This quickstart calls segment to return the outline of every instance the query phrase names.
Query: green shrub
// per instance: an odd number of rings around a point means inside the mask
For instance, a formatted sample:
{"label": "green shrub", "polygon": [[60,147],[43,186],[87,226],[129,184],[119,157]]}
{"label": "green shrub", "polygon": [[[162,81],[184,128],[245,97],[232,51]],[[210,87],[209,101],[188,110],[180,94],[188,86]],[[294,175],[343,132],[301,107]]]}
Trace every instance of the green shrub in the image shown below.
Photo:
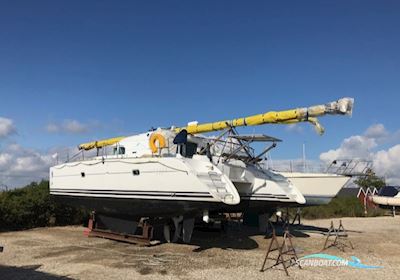
{"label": "green shrub", "polygon": [[368,217],[372,217],[385,216],[390,215],[389,211],[386,209],[378,208],[374,208],[376,209],[368,209],[367,216]]}
{"label": "green shrub", "polygon": [[[345,198],[334,198],[329,204],[325,205],[318,206],[306,207],[302,209],[302,217],[308,219],[338,218],[339,217],[361,217],[365,216],[364,213],[364,207],[357,198],[353,197],[347,197]],[[378,210],[375,214],[379,214]]]}
{"label": "green shrub", "polygon": [[88,215],[82,210],[54,203],[49,194],[49,185],[48,181],[42,181],[39,183],[34,182],[23,188],[1,192],[0,195],[0,230],[16,230],[53,225],[81,224]]}

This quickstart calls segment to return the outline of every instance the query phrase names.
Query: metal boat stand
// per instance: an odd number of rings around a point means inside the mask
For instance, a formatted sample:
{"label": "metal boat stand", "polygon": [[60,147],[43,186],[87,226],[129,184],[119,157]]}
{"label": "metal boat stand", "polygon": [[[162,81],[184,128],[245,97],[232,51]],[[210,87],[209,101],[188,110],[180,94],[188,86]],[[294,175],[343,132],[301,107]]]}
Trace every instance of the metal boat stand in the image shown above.
{"label": "metal boat stand", "polygon": [[[344,252],[346,247],[353,249],[354,249],[352,242],[348,239],[348,235],[346,230],[345,229],[342,224],[342,220],[340,220],[339,225],[340,226],[336,229],[334,225],[333,221],[331,221],[331,225],[327,234],[327,237],[325,241],[324,246],[322,250],[323,251],[331,247],[335,247]],[[330,239],[333,235],[334,239],[334,240],[329,243]]]}
{"label": "metal boat stand", "polygon": [[142,234],[137,235],[114,232],[109,230],[101,229],[97,228],[96,213],[92,211],[88,224],[88,228],[84,231],[84,235],[88,237],[98,237],[118,241],[120,241],[143,246],[149,246],[154,245],[158,243],[157,241],[151,241],[153,234],[153,226],[149,224],[148,220],[142,220],[137,227],[141,229]]}
{"label": "metal boat stand", "polygon": [[[272,231],[272,237],[260,272],[264,272],[265,271],[281,264],[283,267],[287,276],[289,276],[288,268],[292,266],[297,265],[301,269],[301,265],[297,262],[298,258],[297,254],[293,245],[292,240],[293,236],[290,233],[287,227],[284,232],[282,244],[280,244],[277,238],[275,230],[271,223]],[[265,267],[267,260],[271,260],[275,261],[275,264],[265,269]],[[270,257],[270,253],[277,250],[279,255],[275,257]]]}
{"label": "metal boat stand", "polygon": [[297,208],[296,215],[295,215],[291,224],[292,225],[293,225],[297,222],[295,221],[298,221],[298,225],[301,225],[301,208]]}

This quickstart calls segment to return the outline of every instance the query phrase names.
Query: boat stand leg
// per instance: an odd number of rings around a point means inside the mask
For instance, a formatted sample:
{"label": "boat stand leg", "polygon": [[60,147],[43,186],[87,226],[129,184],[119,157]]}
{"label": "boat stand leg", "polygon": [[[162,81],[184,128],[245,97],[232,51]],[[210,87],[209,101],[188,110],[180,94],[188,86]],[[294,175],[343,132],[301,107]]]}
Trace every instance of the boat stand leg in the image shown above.
{"label": "boat stand leg", "polygon": [[291,224],[294,225],[296,221],[298,221],[298,225],[301,225],[301,208],[297,208],[296,214]]}
{"label": "boat stand leg", "polygon": [[[278,247],[279,249],[279,244],[277,240],[276,234],[275,233],[275,229],[273,228],[272,234],[272,238],[269,244],[266,255],[264,259],[263,264],[260,270],[260,272],[264,272],[265,266],[269,256],[272,251],[277,249]],[[271,247],[276,244],[275,248]]]}
{"label": "boat stand leg", "polygon": [[[341,219],[339,222],[339,227],[337,228],[334,227],[333,221],[331,221],[331,225],[328,232],[322,251],[329,248],[334,247],[335,247],[344,252],[345,252],[345,248],[348,247],[352,249],[354,249],[354,247],[351,241],[348,237],[347,231],[345,229],[343,225]],[[334,240],[328,244],[328,242],[333,235],[334,239]]]}
{"label": "boat stand leg", "polygon": [[[270,269],[281,264],[282,265],[287,276],[289,276],[288,268],[296,264],[300,269],[302,269],[301,265],[297,262],[298,259],[296,251],[293,245],[292,238],[293,237],[290,233],[288,228],[286,228],[284,234],[282,243],[280,245],[276,236],[275,230],[273,228],[272,238],[269,245],[263,264],[259,272],[264,272],[265,270],[266,261],[269,259],[275,261],[273,265],[266,269]],[[271,252],[276,250],[278,251],[278,257],[269,257]],[[276,245],[273,249],[273,244]]]}

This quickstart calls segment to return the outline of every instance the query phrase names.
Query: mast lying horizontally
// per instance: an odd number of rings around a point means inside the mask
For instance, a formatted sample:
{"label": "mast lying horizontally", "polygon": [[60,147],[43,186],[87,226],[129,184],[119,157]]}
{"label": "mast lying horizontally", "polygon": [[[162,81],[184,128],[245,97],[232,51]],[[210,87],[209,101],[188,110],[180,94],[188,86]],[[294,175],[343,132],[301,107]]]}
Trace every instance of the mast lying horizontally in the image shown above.
{"label": "mast lying horizontally", "polygon": [[204,133],[226,129],[231,127],[246,126],[253,126],[267,124],[287,124],[303,122],[309,122],[315,125],[317,130],[321,135],[325,131],[319,123],[316,117],[329,114],[332,115],[351,115],[354,101],[354,98],[342,98],[337,101],[331,102],[324,105],[318,105],[305,108],[300,108],[282,111],[272,111],[261,114],[235,119],[201,124],[194,123],[184,127],[176,128],[175,131],[178,132],[184,129],[186,129],[188,133],[193,134]]}
{"label": "mast lying horizontally", "polygon": [[112,145],[119,142],[120,141],[126,137],[115,137],[113,138],[106,139],[95,141],[89,142],[81,144],[78,146],[79,150],[90,150],[96,148],[101,148],[107,146]]}
{"label": "mast lying horizontally", "polygon": [[[351,115],[353,107],[354,99],[352,98],[342,98],[337,101],[331,102],[324,105],[319,105],[282,111],[272,111],[261,114],[235,119],[201,124],[194,123],[184,127],[174,128],[174,131],[177,133],[185,128],[189,134],[194,134],[211,132],[226,129],[233,127],[246,126],[253,126],[267,124],[290,124],[302,122],[309,122],[313,124],[319,134],[323,134],[324,128],[321,126],[316,117],[330,114],[331,115]],[[117,143],[125,137],[118,137],[85,143],[78,146],[80,150],[89,150],[95,148],[100,148]]]}

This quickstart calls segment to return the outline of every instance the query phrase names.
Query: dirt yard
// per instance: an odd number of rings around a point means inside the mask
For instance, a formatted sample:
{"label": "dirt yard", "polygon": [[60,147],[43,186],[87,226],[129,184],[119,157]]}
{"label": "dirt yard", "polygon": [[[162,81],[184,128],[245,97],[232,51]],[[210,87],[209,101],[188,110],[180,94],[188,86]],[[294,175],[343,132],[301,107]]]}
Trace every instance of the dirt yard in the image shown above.
{"label": "dirt yard", "polygon": [[[96,238],[88,238],[84,236],[82,227],[65,227],[45,228],[16,232],[0,233],[0,245],[4,247],[4,252],[0,253],[0,279],[170,279],[275,279],[279,277],[286,277],[282,267],[275,267],[263,272],[259,272],[270,240],[261,235],[256,234],[250,229],[242,226],[230,228],[229,233],[195,231],[191,245],[175,244],[163,244],[152,247],[143,247]],[[325,253],[342,257],[348,260],[354,255],[364,264],[384,267],[379,269],[360,269],[349,267],[305,267],[301,270],[296,267],[289,268],[290,279],[399,279],[400,271],[400,217],[380,217],[378,218],[344,218],[343,223],[355,248],[342,252],[335,248],[328,249]],[[322,249],[325,239],[324,233],[330,225],[330,220],[305,221],[302,226],[292,228],[292,233],[296,236],[293,240],[299,256],[316,253]],[[273,265],[271,260],[266,265]]]}

